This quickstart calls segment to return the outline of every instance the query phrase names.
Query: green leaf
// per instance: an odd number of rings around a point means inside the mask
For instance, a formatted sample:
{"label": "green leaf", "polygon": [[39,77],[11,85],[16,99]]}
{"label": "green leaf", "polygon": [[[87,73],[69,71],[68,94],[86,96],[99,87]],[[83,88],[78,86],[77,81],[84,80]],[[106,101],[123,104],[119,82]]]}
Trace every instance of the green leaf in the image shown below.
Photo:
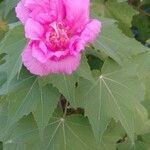
{"label": "green leaf", "polygon": [[6,94],[6,102],[7,100],[9,104],[8,119],[8,123],[5,130],[7,130],[21,118],[25,115],[27,115],[31,112],[33,112],[35,119],[40,130],[41,135],[51,116],[54,110],[57,106],[57,104],[59,100],[60,95],[57,89],[53,87],[50,85],[43,86],[39,86],[38,79],[37,77],[32,76],[23,68],[20,73],[20,76],[15,78],[10,82],[10,86],[9,87],[5,86],[1,88],[2,95]]}
{"label": "green leaf", "polygon": [[45,149],[50,149],[61,150],[59,149],[66,150],[78,150],[76,149],[85,150],[97,150],[96,145],[92,131],[87,119],[83,117],[80,115],[73,115],[71,116],[66,117],[68,118],[63,118],[60,116],[53,116],[55,117],[50,120],[50,123],[45,132]]}
{"label": "green leaf", "polygon": [[129,136],[133,143],[134,139],[134,134],[136,129],[136,125],[133,120],[137,120],[136,119],[135,113],[136,115],[137,113],[136,109],[144,110],[145,114],[145,110],[140,103],[144,98],[144,89],[142,85],[136,76],[136,68],[135,66],[131,66],[127,65],[128,66],[120,67],[115,63],[111,60],[107,60],[104,65],[102,71],[101,75],[98,76],[97,79],[94,84],[90,83],[86,80],[81,80],[79,83],[78,87],[80,88],[80,92],[83,96],[81,97],[84,102],[85,113],[89,118],[91,124],[95,135],[97,139],[101,141],[102,135],[106,129],[110,119],[113,118],[117,121],[119,120]]}
{"label": "green leaf", "polygon": [[134,9],[133,8],[131,5],[129,5],[127,1],[125,2],[121,2],[119,3],[115,1],[117,0],[110,0],[105,3],[105,17],[108,17],[114,19],[118,21],[117,23],[119,28],[128,36],[134,37],[133,36],[130,29],[132,25],[131,24],[133,16],[137,14],[138,12]]}
{"label": "green leaf", "polygon": [[144,54],[137,56],[132,59],[132,63],[133,63],[137,65],[138,65],[138,76],[143,83],[145,87],[145,99],[142,104],[143,104],[148,111],[149,113],[149,118],[150,116],[150,92],[149,93],[150,89],[150,52],[146,53],[142,53]]}
{"label": "green leaf", "polygon": [[[2,40],[5,34],[8,29],[7,24],[6,22],[0,19],[0,42]],[[1,8],[0,7],[0,9],[1,9]]]}
{"label": "green leaf", "polygon": [[150,52],[145,52],[147,53],[144,53],[135,57],[132,57],[134,58],[130,61],[133,63],[137,65],[138,65],[138,75],[140,79],[141,79],[150,75]]}
{"label": "green leaf", "polygon": [[135,57],[131,60],[132,63],[137,65],[138,67],[138,71],[137,69],[138,73],[137,71],[138,76],[143,83],[144,83],[146,90],[145,100],[146,99],[150,99],[150,92],[149,94],[150,86],[150,52],[146,52],[148,53],[144,53]]}
{"label": "green leaf", "polygon": [[104,150],[116,150],[117,144],[118,141],[124,138],[126,134],[125,133],[125,132],[120,124],[121,123],[115,123],[115,122],[113,119],[109,125],[108,125],[107,129],[104,134],[102,140],[101,145],[101,149]]}
{"label": "green leaf", "polygon": [[1,2],[0,3],[0,20],[2,20],[4,15],[5,5],[4,1],[3,1]]}
{"label": "green leaf", "polygon": [[150,147],[150,141],[149,143],[150,139],[150,132],[148,132],[146,133],[142,135],[141,134],[142,140],[145,144],[146,145],[148,146],[146,147]]}
{"label": "green leaf", "polygon": [[123,34],[118,28],[114,21],[110,19],[100,19],[102,22],[102,32],[99,37],[94,44],[94,47],[99,50],[105,53],[116,61],[120,64],[122,64],[122,61],[123,59],[132,58],[130,57],[141,53],[147,51],[149,51],[149,49],[145,47],[137,41],[134,39],[128,37]]}
{"label": "green leaf", "polygon": [[6,82],[7,78],[5,73],[4,72],[0,72],[0,87]]}
{"label": "green leaf", "polygon": [[51,84],[58,89],[60,93],[64,95],[67,100],[74,106],[76,106],[77,102],[76,104],[75,93],[75,85],[77,81],[77,76],[76,74],[68,75],[59,75],[55,74],[57,75],[50,75],[46,77],[40,78],[39,79],[40,84],[42,85]]}
{"label": "green leaf", "polygon": [[133,17],[132,25],[136,27],[138,31],[138,35],[137,39],[143,42],[144,42],[149,39],[150,39],[150,27],[149,26],[150,22],[149,17],[144,15],[145,14],[139,14]]}
{"label": "green leaf", "polygon": [[[5,95],[9,93],[11,93],[17,91],[17,90],[23,88],[21,87],[25,87],[29,85],[28,81],[29,82],[33,80],[32,79],[35,77],[30,75],[32,74],[28,74],[30,73],[28,72],[27,71],[23,66],[22,68],[19,75],[14,77],[10,82],[8,86],[8,84],[5,80],[4,85],[3,83],[2,87],[0,87],[0,95]],[[7,79],[6,77],[6,73],[4,73],[6,79]],[[3,72],[2,73],[3,75]]]}
{"label": "green leaf", "polygon": [[148,150],[148,148],[144,143],[140,141],[136,141],[135,144],[125,143],[119,144],[118,146],[118,150]]}
{"label": "green leaf", "polygon": [[[49,85],[42,87],[40,87],[38,83],[38,79],[34,77],[29,77],[25,79],[26,84],[19,85],[19,88],[16,88],[16,90],[12,92],[7,95],[7,101],[9,101],[9,107],[8,122],[8,126],[6,126],[6,130],[7,130],[21,118],[25,115],[27,115],[31,112],[33,112],[35,119],[37,122],[37,124],[40,129],[40,131],[41,135],[45,127],[48,123],[49,119],[51,116],[54,110],[57,106],[58,101],[60,96],[59,92],[56,89]],[[24,83],[24,79],[23,82]]]}
{"label": "green leaf", "polygon": [[16,6],[19,1],[20,0],[10,0],[12,1],[8,0],[5,0],[5,7],[6,5],[5,10],[5,16],[7,16],[10,11]]}
{"label": "green leaf", "polygon": [[128,36],[133,37],[133,35],[130,29],[131,28],[131,24],[133,16],[137,14],[138,12],[130,5],[129,5],[127,0],[110,0],[104,1],[106,0],[95,0],[93,3],[93,9],[92,9],[94,14],[97,14],[103,17],[110,18],[117,20],[116,24],[118,25],[118,26],[122,31],[124,33]]}
{"label": "green leaf", "polygon": [[139,135],[137,136],[134,144],[131,144],[131,143],[127,137],[125,138],[123,142],[118,143],[117,147],[118,149],[119,150],[149,150],[150,146],[149,139],[150,141],[150,135],[149,131],[145,134]]}
{"label": "green leaf", "polygon": [[39,138],[38,129],[38,128],[35,123],[32,116],[25,117],[18,122],[13,129],[9,132],[9,136],[8,136],[4,139],[3,140],[4,146],[4,150],[16,150],[17,148],[20,150],[50,150],[54,149],[57,150],[75,150],[79,149],[84,150],[98,150],[98,148],[96,148],[96,144],[94,138],[91,128],[87,119],[80,115],[74,115],[65,117],[67,118],[62,118],[63,114],[62,113],[58,114],[58,112],[55,112],[55,113],[48,123],[46,130],[45,128],[44,138],[43,140]]}
{"label": "green leaf", "polygon": [[25,115],[27,115],[34,110],[35,110],[36,106],[37,106],[37,102],[40,101],[41,97],[39,86],[37,80],[37,78],[28,78],[30,79],[26,80],[27,84],[22,85],[22,87],[21,88],[14,91],[15,92],[10,93],[7,95],[7,99],[9,102],[9,104],[8,127],[6,125],[6,130],[8,129],[21,118]]}
{"label": "green leaf", "polygon": [[23,27],[21,25],[15,24],[8,32],[3,40],[0,44],[0,53],[5,53],[6,55],[5,60],[6,58],[6,63],[0,66],[0,70],[4,72],[7,72],[8,80],[8,84],[14,77],[17,73],[19,73],[22,66],[21,57],[21,51],[22,53],[24,46],[25,48],[26,40],[24,36],[24,34]]}
{"label": "green leaf", "polygon": [[92,82],[94,81],[93,77],[92,76],[91,69],[90,71],[90,66],[88,64],[87,59],[85,55],[83,55],[81,60],[80,65],[77,71],[76,71],[79,76],[84,78]]}
{"label": "green leaf", "polygon": [[3,150],[3,144],[4,143],[0,142],[0,149]]}
{"label": "green leaf", "polygon": [[145,77],[142,79],[143,83],[145,86],[146,91],[145,95],[145,99],[142,104],[144,105],[148,112],[149,117],[150,119],[150,73],[149,75]]}
{"label": "green leaf", "polygon": [[30,114],[30,116],[22,118],[17,124],[15,124],[14,128],[9,131],[9,136],[4,138],[3,141],[3,149],[6,150],[18,150],[16,149],[23,150],[41,150],[43,146],[40,139],[38,129],[34,120],[32,116]]}
{"label": "green leaf", "polygon": [[36,108],[33,112],[34,117],[36,121],[40,131],[41,131],[41,134],[43,134],[43,132],[49,121],[50,117],[51,117],[53,112],[54,112],[54,110],[57,106],[58,100],[59,102],[60,95],[57,89],[54,88],[50,85],[46,85],[46,86],[40,89],[40,93],[41,97],[40,96],[40,101],[37,101],[37,106]]}
{"label": "green leaf", "polygon": [[[8,114],[8,103],[6,102],[2,102],[0,104],[0,140],[2,141],[5,135],[5,128],[7,124]],[[5,100],[6,101],[6,99],[7,98],[1,97],[0,98],[1,100],[0,101],[1,101]]]}

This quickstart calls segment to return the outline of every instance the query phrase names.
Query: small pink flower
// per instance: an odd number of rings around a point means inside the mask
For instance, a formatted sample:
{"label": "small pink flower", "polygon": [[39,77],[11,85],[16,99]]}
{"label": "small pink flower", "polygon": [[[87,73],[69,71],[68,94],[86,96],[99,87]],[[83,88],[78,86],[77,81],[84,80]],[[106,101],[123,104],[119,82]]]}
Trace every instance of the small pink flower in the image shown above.
{"label": "small pink flower", "polygon": [[61,73],[70,74],[76,70],[80,63],[81,53],[85,48],[86,44],[93,42],[93,41],[101,30],[101,23],[97,20],[93,20],[89,18],[89,0],[22,0],[17,4],[16,10],[17,16],[25,27],[25,36],[30,40],[27,46],[24,50],[22,54],[22,59],[23,63],[31,73],[42,76],[47,75],[51,73]]}

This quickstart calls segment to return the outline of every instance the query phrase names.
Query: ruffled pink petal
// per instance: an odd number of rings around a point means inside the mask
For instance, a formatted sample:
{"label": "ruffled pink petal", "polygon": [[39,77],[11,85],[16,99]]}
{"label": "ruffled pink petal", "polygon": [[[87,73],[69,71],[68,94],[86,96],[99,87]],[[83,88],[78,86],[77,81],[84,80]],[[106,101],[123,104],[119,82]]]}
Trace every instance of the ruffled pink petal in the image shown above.
{"label": "ruffled pink petal", "polygon": [[97,20],[93,20],[95,19],[92,20],[86,25],[84,30],[83,30],[81,34],[81,38],[87,43],[89,43],[93,42],[100,32],[101,30],[101,22]]}
{"label": "ruffled pink petal", "polygon": [[78,29],[83,28],[83,27],[87,22],[89,19],[89,0],[64,0],[64,2],[66,10],[66,19],[68,23],[69,25],[70,23],[71,28],[74,30]]}
{"label": "ruffled pink petal", "polygon": [[76,70],[80,63],[80,60],[81,56],[79,53],[77,56],[73,56],[69,55],[71,56],[66,56],[65,58],[58,61],[54,61],[50,60],[46,63],[47,68],[49,71],[49,73],[59,73],[70,74],[74,71]]}
{"label": "ruffled pink petal", "polygon": [[46,23],[44,22],[51,21],[53,19],[51,14],[50,11],[50,4],[49,0],[41,0],[43,1],[35,0],[25,0],[24,5],[24,7],[28,8],[29,11],[30,9],[29,18],[33,18],[32,19],[37,21],[41,23]]}
{"label": "ruffled pink petal", "polygon": [[42,63],[45,63],[47,61],[47,57],[46,56],[38,46],[38,45],[33,43],[32,46],[32,56]]}
{"label": "ruffled pink petal", "polygon": [[54,57],[58,59],[67,55],[68,55],[69,51],[69,48],[67,51],[67,49],[63,51],[49,51],[48,54],[48,58],[53,58]]}
{"label": "ruffled pink petal", "polygon": [[42,38],[44,32],[44,28],[43,27],[39,22],[32,20],[34,19],[29,19],[26,21],[25,28],[25,36],[30,39],[34,40],[38,40]]}
{"label": "ruffled pink petal", "polygon": [[32,56],[32,48],[30,44],[29,44],[25,50],[23,51],[22,55],[22,59],[23,63],[31,73],[36,75],[43,76],[47,75],[51,73],[59,73],[70,74],[74,71],[76,70],[79,65],[81,57],[79,53],[76,57],[74,56],[66,56],[65,58],[58,61],[49,60],[45,63],[42,63]]}
{"label": "ruffled pink petal", "polygon": [[16,13],[16,15],[20,20],[24,25],[27,20],[29,16],[29,11],[24,5],[24,1],[20,1],[15,9]]}
{"label": "ruffled pink petal", "polygon": [[65,16],[65,12],[66,14],[65,9],[63,1],[65,0],[50,0],[50,9],[54,12],[52,13],[56,15],[53,16],[57,16],[57,20],[60,21],[62,21]]}
{"label": "ruffled pink petal", "polygon": [[43,6],[45,6],[46,3],[48,5],[49,4],[49,0],[24,0],[25,2],[25,6],[27,6],[35,4],[36,5],[37,4]]}
{"label": "ruffled pink petal", "polygon": [[83,39],[82,41],[82,37],[81,39],[80,37],[76,35],[77,36],[73,36],[70,40],[69,46],[70,54],[72,55],[76,55],[82,51],[85,47],[85,43]]}
{"label": "ruffled pink petal", "polygon": [[44,42],[40,41],[39,43],[39,47],[45,55],[46,53],[47,55],[48,51],[47,47]]}
{"label": "ruffled pink petal", "polygon": [[54,18],[53,13],[48,12],[46,13],[41,13],[41,11],[38,15],[37,14],[35,18],[34,16],[35,20],[37,20],[41,23],[43,24],[49,22],[51,22],[55,20],[55,16]]}

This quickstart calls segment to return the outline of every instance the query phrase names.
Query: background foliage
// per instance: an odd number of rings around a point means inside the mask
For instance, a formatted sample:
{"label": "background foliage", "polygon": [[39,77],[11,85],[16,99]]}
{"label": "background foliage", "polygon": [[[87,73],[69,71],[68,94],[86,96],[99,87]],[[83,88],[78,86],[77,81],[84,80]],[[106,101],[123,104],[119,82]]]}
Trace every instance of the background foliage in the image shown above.
{"label": "background foliage", "polygon": [[26,44],[23,28],[15,16],[14,8],[19,0],[0,0],[0,142],[0,150],[78,150],[150,150],[150,57],[150,51],[149,47],[150,37],[150,14],[148,9],[150,5],[149,0],[91,0],[91,15],[101,20],[103,25],[102,32],[95,43],[87,47],[87,51],[83,55],[80,66],[76,72],[69,76],[65,75],[50,75],[46,77],[38,77],[31,74],[22,66],[20,55]]}

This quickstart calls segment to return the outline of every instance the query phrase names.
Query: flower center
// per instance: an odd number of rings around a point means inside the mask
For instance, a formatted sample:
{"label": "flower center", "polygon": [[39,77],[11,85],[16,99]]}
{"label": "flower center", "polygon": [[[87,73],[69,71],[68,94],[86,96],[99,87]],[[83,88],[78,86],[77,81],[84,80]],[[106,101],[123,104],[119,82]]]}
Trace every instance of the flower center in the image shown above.
{"label": "flower center", "polygon": [[51,50],[57,51],[61,51],[65,50],[66,46],[67,47],[69,40],[69,34],[68,30],[69,32],[68,28],[61,23],[58,23],[54,22],[50,24],[49,28],[48,39]]}

